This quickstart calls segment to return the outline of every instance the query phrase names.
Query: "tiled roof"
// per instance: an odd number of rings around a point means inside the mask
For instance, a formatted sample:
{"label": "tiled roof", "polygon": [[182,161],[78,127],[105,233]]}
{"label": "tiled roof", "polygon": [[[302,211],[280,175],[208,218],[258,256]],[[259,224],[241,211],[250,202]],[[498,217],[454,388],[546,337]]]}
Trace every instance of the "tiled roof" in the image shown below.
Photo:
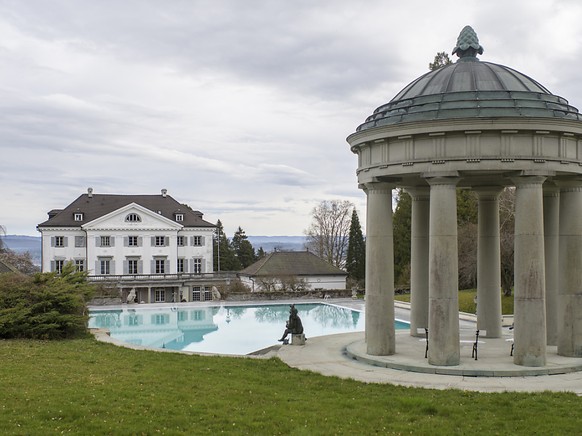
{"label": "tiled roof", "polygon": [[[183,213],[183,221],[178,222],[185,227],[216,227],[211,223],[203,220],[201,212],[193,210],[187,206],[179,203],[169,195],[125,195],[103,194],[83,194],[63,210],[54,209],[48,214],[57,213],[46,221],[38,225],[39,228],[46,227],[78,227],[132,203],[138,204],[175,222],[175,213]],[[83,213],[83,221],[74,220],[74,213]]]}
{"label": "tiled roof", "polygon": [[299,276],[328,275],[347,275],[346,272],[332,265],[310,252],[306,251],[284,251],[280,252],[273,252],[241,271],[241,274],[252,276],[282,276],[295,275]]}

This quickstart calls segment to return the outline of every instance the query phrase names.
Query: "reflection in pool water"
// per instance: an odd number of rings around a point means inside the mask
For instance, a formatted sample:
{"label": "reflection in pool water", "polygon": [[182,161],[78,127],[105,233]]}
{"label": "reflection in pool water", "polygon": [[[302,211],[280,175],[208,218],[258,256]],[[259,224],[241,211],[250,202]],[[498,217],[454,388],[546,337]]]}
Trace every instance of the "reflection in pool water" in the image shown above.
{"label": "reflection in pool water", "polygon": [[[277,344],[289,315],[289,304],[279,305],[245,306],[213,306],[209,307],[177,306],[165,308],[128,307],[112,310],[91,310],[90,315],[89,328],[109,328],[112,337],[125,342],[152,348],[165,348],[188,351],[243,355]],[[332,305],[316,303],[318,304],[296,304],[307,338],[311,337],[364,330],[364,313],[357,311]],[[396,328],[408,328],[408,323],[396,322]]]}

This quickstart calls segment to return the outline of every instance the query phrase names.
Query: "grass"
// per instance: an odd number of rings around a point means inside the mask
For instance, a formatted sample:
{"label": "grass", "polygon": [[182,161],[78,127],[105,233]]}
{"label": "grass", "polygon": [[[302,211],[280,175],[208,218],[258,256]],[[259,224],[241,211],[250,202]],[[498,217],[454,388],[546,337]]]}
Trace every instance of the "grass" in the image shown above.
{"label": "grass", "polygon": [[[477,292],[474,288],[470,290],[465,290],[459,291],[459,311],[467,313],[476,313],[475,297]],[[504,295],[501,296],[502,310],[502,315],[509,315],[513,314],[514,300],[513,296],[508,297]],[[404,294],[400,295],[395,295],[395,300],[407,302],[410,302],[410,294]]]}
{"label": "grass", "polygon": [[17,340],[0,340],[0,434],[26,434],[39,435],[65,433],[89,435],[100,434],[282,434],[316,435],[339,434],[405,433],[426,434],[577,434],[582,416],[582,398],[566,393],[476,393],[451,390],[441,391],[399,387],[390,385],[368,384],[291,369],[277,359],[262,360],[228,357],[196,356],[124,349],[90,339],[48,342]]}

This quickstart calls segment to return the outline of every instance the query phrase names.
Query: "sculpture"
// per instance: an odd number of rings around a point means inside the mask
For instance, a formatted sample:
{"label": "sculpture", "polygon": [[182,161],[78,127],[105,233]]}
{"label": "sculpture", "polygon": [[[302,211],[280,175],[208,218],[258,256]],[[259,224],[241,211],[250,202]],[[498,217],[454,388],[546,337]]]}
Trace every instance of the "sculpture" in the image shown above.
{"label": "sculpture", "polygon": [[212,286],[211,292],[212,296],[212,300],[219,300],[221,299],[221,295],[216,286]]}
{"label": "sculpture", "polygon": [[136,299],[136,293],[135,288],[132,288],[127,297],[127,303],[134,303]]}
{"label": "sculpture", "polygon": [[302,334],[304,330],[303,329],[302,323],[294,304],[290,305],[290,315],[288,320],[286,323],[286,328],[282,337],[282,338],[277,341],[281,342],[285,341],[289,333],[294,334]]}

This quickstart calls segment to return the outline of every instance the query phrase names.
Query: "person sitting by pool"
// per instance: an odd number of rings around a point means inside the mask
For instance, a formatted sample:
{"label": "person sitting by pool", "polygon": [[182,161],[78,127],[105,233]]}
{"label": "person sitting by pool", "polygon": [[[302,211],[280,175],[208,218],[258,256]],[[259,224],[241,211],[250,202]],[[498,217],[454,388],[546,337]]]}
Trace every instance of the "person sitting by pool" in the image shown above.
{"label": "person sitting by pool", "polygon": [[290,314],[289,319],[286,323],[286,328],[283,335],[281,339],[277,340],[280,342],[284,342],[286,339],[289,333],[294,334],[302,334],[304,330],[302,324],[300,317],[298,316],[298,312],[293,303],[290,307]]}

